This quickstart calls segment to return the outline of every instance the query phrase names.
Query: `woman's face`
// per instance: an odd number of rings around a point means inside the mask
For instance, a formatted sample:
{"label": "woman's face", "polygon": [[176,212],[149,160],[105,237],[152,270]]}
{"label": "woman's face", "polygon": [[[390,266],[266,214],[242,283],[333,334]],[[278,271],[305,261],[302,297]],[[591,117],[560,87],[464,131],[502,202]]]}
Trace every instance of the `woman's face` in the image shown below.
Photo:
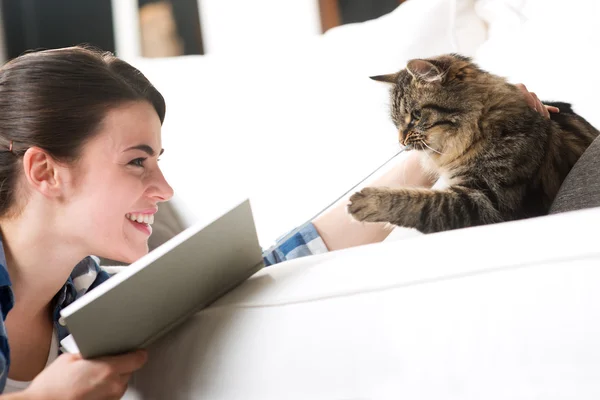
{"label": "woman's face", "polygon": [[76,225],[77,236],[85,240],[91,254],[125,262],[133,262],[148,252],[148,239],[152,231],[151,225],[159,202],[167,201],[172,197],[173,191],[163,176],[158,164],[158,157],[162,153],[161,140],[161,124],[155,109],[148,102],[135,102],[125,104],[108,112],[101,125],[99,133],[83,146],[81,159],[75,164],[74,185],[75,191],[69,204],[70,216]]}

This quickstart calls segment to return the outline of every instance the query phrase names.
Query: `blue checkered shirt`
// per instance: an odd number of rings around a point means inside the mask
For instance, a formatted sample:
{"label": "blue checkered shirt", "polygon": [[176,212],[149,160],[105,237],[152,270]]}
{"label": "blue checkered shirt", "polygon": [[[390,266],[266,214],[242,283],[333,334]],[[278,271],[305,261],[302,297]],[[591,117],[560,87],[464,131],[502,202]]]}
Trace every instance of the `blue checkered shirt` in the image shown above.
{"label": "blue checkered shirt", "polygon": [[[59,342],[69,334],[60,317],[60,311],[68,305],[109,278],[109,274],[100,267],[96,258],[89,256],[76,265],[66,283],[55,296],[52,303],[53,311],[54,326],[57,333]],[[274,264],[291,259],[326,252],[327,248],[314,227],[310,222],[279,239],[274,246],[263,252],[263,258],[266,266]],[[0,239],[0,310],[2,317],[0,324],[0,394],[4,391],[10,365],[10,352],[6,329],[4,322],[7,315],[14,305],[14,296],[12,291],[10,278],[6,266],[5,254],[1,238]]]}
{"label": "blue checkered shirt", "polygon": [[286,235],[278,239],[272,247],[263,252],[263,259],[266,266],[278,263],[283,261],[311,255],[323,253],[328,251],[327,247],[315,228],[313,224],[309,222],[292,231]]}
{"label": "blue checkered shirt", "polygon": [[[52,301],[52,306],[54,323],[54,327],[57,333],[59,341],[65,338],[69,333],[66,327],[60,318],[60,311],[70,303],[109,278],[108,274],[100,268],[94,257],[87,257],[76,265],[66,283],[55,296]],[[0,322],[0,394],[4,391],[10,365],[10,352],[6,329],[4,322],[9,312],[14,307],[14,296],[12,291],[10,278],[6,266],[6,259],[2,241],[0,238],[0,310],[2,314],[2,319]]]}

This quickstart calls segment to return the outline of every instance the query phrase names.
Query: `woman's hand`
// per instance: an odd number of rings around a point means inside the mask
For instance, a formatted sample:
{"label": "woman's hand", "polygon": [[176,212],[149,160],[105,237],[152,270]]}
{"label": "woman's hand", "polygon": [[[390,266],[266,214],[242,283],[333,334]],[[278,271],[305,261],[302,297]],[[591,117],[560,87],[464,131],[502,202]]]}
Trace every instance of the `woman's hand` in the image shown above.
{"label": "woman's hand", "polygon": [[543,105],[542,103],[534,92],[529,92],[524,84],[517,84],[516,87],[520,89],[524,96],[529,106],[534,109],[543,116],[550,119],[550,112],[554,113],[558,113],[559,109],[556,107]]}
{"label": "woman's hand", "polygon": [[48,367],[38,375],[24,393],[28,399],[107,399],[120,399],[126,391],[128,382],[133,372],[141,368],[147,360],[147,354],[144,350],[117,356],[101,358],[90,360],[85,360],[78,354],[62,354]]}

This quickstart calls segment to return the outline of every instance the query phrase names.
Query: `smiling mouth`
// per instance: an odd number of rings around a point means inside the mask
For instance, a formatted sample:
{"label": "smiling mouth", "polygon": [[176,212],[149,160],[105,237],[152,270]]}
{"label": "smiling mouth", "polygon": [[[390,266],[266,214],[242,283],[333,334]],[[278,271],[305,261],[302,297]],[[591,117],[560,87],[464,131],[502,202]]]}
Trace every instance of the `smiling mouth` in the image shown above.
{"label": "smiling mouth", "polygon": [[152,233],[152,229],[151,225],[154,221],[154,214],[127,213],[125,217],[136,229],[144,233],[145,235],[150,236]]}
{"label": "smiling mouth", "polygon": [[134,222],[136,222],[142,224],[150,225],[154,223],[154,215],[152,214],[130,213],[128,213],[124,216],[128,219]]}

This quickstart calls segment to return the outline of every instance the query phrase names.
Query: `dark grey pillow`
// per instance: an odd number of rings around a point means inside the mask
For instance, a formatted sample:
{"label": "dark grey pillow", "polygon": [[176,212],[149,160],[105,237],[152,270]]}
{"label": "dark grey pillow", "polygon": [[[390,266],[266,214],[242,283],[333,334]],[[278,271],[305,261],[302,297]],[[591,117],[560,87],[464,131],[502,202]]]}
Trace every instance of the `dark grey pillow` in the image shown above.
{"label": "dark grey pillow", "polygon": [[550,214],[578,210],[587,208],[600,207],[600,136],[594,140],[572,169],[563,183],[551,207]]}

